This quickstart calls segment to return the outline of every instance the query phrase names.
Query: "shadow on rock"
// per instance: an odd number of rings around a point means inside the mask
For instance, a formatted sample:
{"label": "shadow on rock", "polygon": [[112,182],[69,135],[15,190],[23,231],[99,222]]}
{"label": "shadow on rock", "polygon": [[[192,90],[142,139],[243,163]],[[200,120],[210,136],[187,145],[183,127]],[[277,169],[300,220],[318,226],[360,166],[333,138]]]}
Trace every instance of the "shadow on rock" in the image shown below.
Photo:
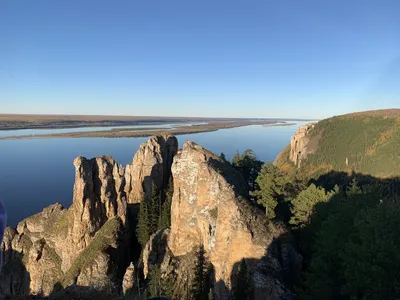
{"label": "shadow on rock", "polygon": [[0,294],[7,297],[4,299],[14,299],[15,296],[21,296],[29,294],[30,281],[30,275],[28,271],[27,271],[23,262],[23,254],[13,250],[8,250],[3,253],[3,267],[1,271],[0,278]]}

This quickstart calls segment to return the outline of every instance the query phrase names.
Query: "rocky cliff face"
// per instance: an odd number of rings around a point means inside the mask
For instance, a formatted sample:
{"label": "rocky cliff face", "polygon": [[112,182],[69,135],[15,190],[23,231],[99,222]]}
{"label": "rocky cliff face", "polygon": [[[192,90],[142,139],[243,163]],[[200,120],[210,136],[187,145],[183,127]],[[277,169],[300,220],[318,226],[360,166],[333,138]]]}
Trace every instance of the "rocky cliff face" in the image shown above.
{"label": "rocky cliff face", "polygon": [[299,127],[297,131],[293,137],[292,135],[290,146],[290,159],[296,166],[300,167],[301,161],[305,159],[308,154],[312,153],[315,149],[309,145],[310,140],[309,135],[311,131],[314,127],[314,124],[307,124],[307,125]]}
{"label": "rocky cliff face", "polygon": [[[264,214],[248,200],[247,189],[242,177],[231,166],[209,151],[191,142],[187,142],[177,154],[177,138],[170,136],[152,138],[141,146],[132,163],[125,169],[109,156],[102,156],[89,160],[82,157],[75,158],[75,181],[72,206],[67,210],[58,203],[46,208],[41,212],[20,222],[15,230],[7,227],[1,248],[4,254],[4,267],[0,277],[0,294],[14,296],[32,294],[48,295],[58,287],[80,286],[100,288],[114,286],[124,295],[134,288],[136,277],[146,277],[152,267],[159,266],[164,277],[174,277],[178,300],[188,288],[195,260],[192,253],[201,245],[205,248],[208,259],[214,267],[215,291],[218,299],[230,299],[240,261],[245,258],[248,263],[255,289],[255,299],[288,299],[293,294],[284,286],[285,278],[299,263],[299,258],[287,238],[281,239],[286,233],[270,224],[266,224]],[[160,188],[165,188],[172,170],[174,189],[171,211],[171,229],[160,231],[153,235],[143,251],[141,266],[136,270],[128,258],[133,246],[128,239],[133,233],[128,206],[136,204],[149,195],[153,183]]]}
{"label": "rocky cliff face", "polygon": [[102,156],[89,160],[83,157],[79,157],[75,159],[74,164],[76,172],[72,206],[70,209],[70,217],[73,221],[68,233],[67,241],[71,243],[70,248],[63,245],[63,249],[68,248],[68,253],[59,248],[59,251],[63,253],[62,258],[63,265],[62,269],[65,270],[70,267],[72,262],[80,252],[88,246],[92,241],[97,231],[109,220],[113,218],[118,218],[125,224],[127,206],[126,195],[124,191],[125,180],[124,175],[124,168],[116,163],[110,156]]}
{"label": "rocky cliff face", "polygon": [[222,281],[229,287],[234,264],[247,257],[258,259],[264,256],[268,237],[268,233],[263,226],[257,226],[251,227],[251,223],[262,222],[262,218],[254,211],[246,211],[252,207],[247,206],[246,191],[244,183],[240,175],[227,165],[221,162],[218,157],[198,145],[188,142],[184,146],[182,151],[177,154],[172,169],[174,180],[174,193],[171,214],[171,231],[169,246],[175,256],[181,256],[190,252],[201,244],[203,244],[215,269],[216,281]]}
{"label": "rocky cliff face", "polygon": [[275,242],[283,232],[266,224],[264,214],[257,208],[249,202],[245,184],[241,176],[228,164],[220,160],[216,155],[196,144],[188,141],[175,157],[172,167],[172,172],[174,180],[174,190],[171,213],[171,228],[166,249],[163,251],[158,248],[154,249],[154,240],[166,241],[166,232],[159,233],[152,237],[145,249],[144,258],[146,272],[153,265],[161,265],[163,272],[168,273],[168,267],[172,265],[169,269],[177,273],[175,282],[185,284],[185,277],[190,277],[193,265],[193,251],[201,245],[205,248],[209,260],[214,267],[215,277],[215,291],[218,299],[229,299],[234,283],[240,261],[245,258],[251,270],[252,277],[256,290],[256,299],[281,299],[292,295],[284,286],[283,281],[284,268],[281,259],[283,252],[291,253],[283,260],[288,263],[295,261],[299,265],[299,258],[291,246],[286,243],[281,243],[278,247]]}
{"label": "rocky cliff face", "polygon": [[[22,284],[23,289],[2,290],[2,294],[21,295],[29,293],[47,295],[52,292],[57,283],[66,286],[74,283],[85,286],[95,283],[107,281],[111,263],[114,259],[107,252],[107,248],[117,248],[119,240],[123,234],[122,225],[126,219],[126,200],[123,191],[123,168],[114,162],[112,158],[108,156],[88,160],[79,156],[74,162],[76,170],[73,201],[72,205],[68,210],[63,208],[59,203],[44,209],[43,211],[20,222],[15,233],[8,229],[8,234],[2,246],[5,252],[9,253],[5,262],[5,266],[21,265],[21,272],[25,277]],[[15,283],[16,279],[3,272],[1,282],[9,280]],[[108,241],[103,246],[99,241]]]}
{"label": "rocky cliff face", "polygon": [[56,204],[44,209],[43,211],[20,222],[15,230],[8,227],[1,247],[4,254],[4,268],[0,278],[0,295],[50,294],[56,286],[68,286],[72,284],[83,286],[99,286],[110,283],[117,269],[123,267],[125,253],[129,251],[127,237],[131,235],[127,211],[127,206],[140,200],[149,181],[161,186],[169,177],[168,169],[177,150],[177,141],[175,137],[168,136],[164,137],[154,137],[146,143],[142,144],[127,172],[109,156],[103,156],[88,160],[82,156],[74,160],[75,172],[75,180],[72,205],[69,209],[64,209],[61,204]]}
{"label": "rocky cliff face", "polygon": [[145,143],[142,144],[134,157],[133,162],[126,167],[126,182],[125,191],[128,196],[128,203],[132,204],[139,203],[145,197],[149,197],[151,194],[153,182],[158,188],[162,188],[167,185],[170,175],[170,171],[173,158],[178,149],[178,142],[175,136],[167,135],[165,136],[155,136],[151,138]]}

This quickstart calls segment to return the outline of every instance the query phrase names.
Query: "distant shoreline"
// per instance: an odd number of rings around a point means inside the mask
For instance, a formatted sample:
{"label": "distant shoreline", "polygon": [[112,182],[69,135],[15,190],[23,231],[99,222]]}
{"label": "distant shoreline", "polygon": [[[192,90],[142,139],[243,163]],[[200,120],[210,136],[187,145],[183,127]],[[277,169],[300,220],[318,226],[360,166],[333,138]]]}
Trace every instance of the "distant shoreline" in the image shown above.
{"label": "distant shoreline", "polygon": [[181,123],[181,124],[205,122],[209,123],[248,122],[271,122],[276,123],[288,121],[305,121],[307,120],[268,118],[215,118],[193,117],[179,117],[135,116],[106,116],[84,115],[35,115],[13,114],[0,114],[0,131],[7,130],[40,129],[65,129],[72,128],[95,127],[106,127],[148,125],[159,125],[175,123]]}
{"label": "distant shoreline", "polygon": [[[171,134],[176,135],[191,134],[216,131],[222,129],[234,128],[253,125],[268,126],[287,126],[289,124],[276,121],[267,120],[265,121],[229,122],[217,122],[206,124],[186,126],[180,126],[171,129],[157,128],[153,130],[138,128],[134,128],[130,129],[125,127],[117,128],[112,128],[108,130],[64,133],[44,134],[35,135],[13,136],[0,138],[0,140],[38,139],[57,138],[119,138],[142,137],[147,137],[155,135]],[[61,129],[60,127],[55,129]],[[294,125],[293,123],[289,125]]]}
{"label": "distant shoreline", "polygon": [[263,124],[264,127],[281,126],[292,126],[298,124],[296,123],[273,123],[271,124]]}

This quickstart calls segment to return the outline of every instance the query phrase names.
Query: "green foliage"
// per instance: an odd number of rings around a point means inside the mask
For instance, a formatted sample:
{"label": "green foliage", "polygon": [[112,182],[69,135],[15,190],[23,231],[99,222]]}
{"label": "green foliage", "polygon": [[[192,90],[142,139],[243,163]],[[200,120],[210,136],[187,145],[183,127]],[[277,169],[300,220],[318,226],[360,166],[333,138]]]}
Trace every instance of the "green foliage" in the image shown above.
{"label": "green foliage", "polygon": [[149,274],[148,293],[148,297],[155,297],[162,296],[161,276],[160,267],[156,266],[154,266],[151,270]]}
{"label": "green foliage", "polygon": [[316,187],[313,183],[305,190],[301,191],[297,197],[292,201],[292,206],[291,210],[292,216],[290,220],[290,224],[296,226],[304,226],[308,224],[312,215],[314,212],[314,208],[317,203],[326,202],[334,195],[334,191],[330,192],[326,192],[324,188],[320,187]]}
{"label": "green foliage", "polygon": [[63,286],[67,286],[71,284],[74,280],[81,270],[90,265],[93,261],[101,252],[106,250],[115,239],[115,237],[120,229],[122,225],[121,221],[118,217],[114,217],[116,218],[109,219],[100,229],[96,234],[93,240],[80,254],[75,260],[60,282]]}
{"label": "green foliage", "polygon": [[241,156],[237,151],[232,160],[232,164],[234,168],[240,172],[245,180],[249,187],[252,191],[256,189],[256,179],[261,169],[263,162],[257,159],[256,154],[250,149],[246,149]]}
{"label": "green foliage", "polygon": [[61,261],[61,259],[54,249],[52,248],[47,244],[45,244],[44,247],[50,259],[53,261],[57,268],[61,270],[62,259]]}
{"label": "green foliage", "polygon": [[194,271],[194,276],[191,289],[191,299],[196,300],[203,300],[208,298],[210,287],[210,276],[211,268],[210,264],[207,260],[205,253],[204,246],[203,248],[202,244],[196,252],[196,263]]}
{"label": "green foliage", "polygon": [[233,292],[233,299],[236,300],[252,300],[254,297],[254,288],[252,282],[245,259],[242,259],[242,260],[239,267],[239,271],[237,275],[237,278],[236,285]]}
{"label": "green foliage", "polygon": [[361,189],[358,185],[358,183],[356,177],[354,177],[351,182],[347,189],[346,190],[346,194],[351,195],[363,194]]}
{"label": "green foliage", "polygon": [[[343,296],[341,292],[345,283],[345,263],[343,259],[343,254],[345,247],[350,235],[354,229],[354,220],[357,213],[365,208],[370,207],[378,203],[379,199],[371,195],[358,194],[347,197],[341,194],[332,196],[329,202],[317,204],[314,208],[315,212],[311,219],[310,227],[313,234],[313,241],[311,254],[311,258],[307,264],[307,268],[304,274],[303,291],[303,298],[308,299],[339,299]],[[358,255],[352,258],[358,260]]]}
{"label": "green foliage", "polygon": [[159,229],[170,228],[171,208],[173,189],[172,180],[165,194],[165,202],[161,205],[161,192],[153,183],[152,192],[150,199],[145,199],[141,201],[139,211],[137,228],[136,232],[139,243],[144,247],[147,242],[152,234],[156,233]]}
{"label": "green foliage", "polygon": [[215,298],[214,293],[212,289],[210,289],[208,295],[208,300],[214,300]]}
{"label": "green foliage", "polygon": [[398,202],[388,200],[384,200],[383,202],[372,207],[367,208],[359,212],[356,217],[354,223],[354,229],[351,233],[347,243],[342,252],[341,257],[343,261],[344,277],[344,282],[343,294],[345,297],[362,299],[396,299],[400,298],[400,278],[398,274],[400,263],[400,236],[398,232],[400,225],[400,206]]}
{"label": "green foliage", "polygon": [[142,247],[144,247],[150,237],[150,224],[149,219],[148,206],[147,201],[143,200],[142,200],[140,204],[139,212],[138,217],[138,221],[136,231],[137,238]]}
{"label": "green foliage", "polygon": [[154,234],[157,230],[158,229],[159,217],[161,214],[161,195],[160,191],[156,186],[154,183],[152,186],[152,193],[148,203],[148,215],[149,233],[150,235]]}
{"label": "green foliage", "polygon": [[162,281],[162,295],[171,299],[173,298],[174,287],[174,283],[172,278],[170,277],[166,277],[168,278],[162,278],[161,283]]}
{"label": "green foliage", "polygon": [[217,219],[218,215],[218,209],[216,206],[215,208],[210,210],[209,213],[211,217],[215,220]]}
{"label": "green foliage", "polygon": [[220,157],[223,162],[227,162],[227,160],[225,154],[222,152],[221,151]]}
{"label": "green foliage", "polygon": [[173,193],[173,184],[172,177],[167,188],[165,195],[165,201],[162,206],[161,213],[160,217],[159,218],[158,229],[170,228],[171,222],[171,209]]}
{"label": "green foliage", "polygon": [[394,176],[400,175],[400,159],[398,146],[400,143],[400,125],[399,118],[376,116],[371,116],[359,115],[357,116],[341,116],[328,119],[318,122],[312,132],[311,142],[316,144],[316,151],[308,156],[302,164],[300,172],[308,176],[318,176],[327,172],[332,169],[336,171],[344,171],[349,172],[354,171],[358,173],[370,174],[381,177]]}
{"label": "green foliage", "polygon": [[173,283],[171,279],[172,278],[162,278],[161,273],[160,267],[158,266],[153,266],[150,271],[149,273],[147,287],[147,292],[146,290],[147,297],[168,297],[172,298],[173,294]]}
{"label": "green foliage", "polygon": [[68,228],[70,224],[71,216],[70,217],[71,212],[68,210],[66,211],[65,211],[53,222],[49,228],[49,233],[52,234],[56,234],[59,236],[66,236],[68,232]]}
{"label": "green foliage", "polygon": [[237,150],[232,159],[232,165],[237,165],[239,162],[241,158],[239,151]]}
{"label": "green foliage", "polygon": [[275,209],[279,201],[284,201],[285,196],[285,192],[288,186],[289,182],[289,178],[280,171],[278,167],[275,166],[271,163],[267,163],[262,166],[262,168],[257,177],[256,182],[259,188],[252,193],[257,199],[257,202],[266,208],[266,216],[270,219],[276,218]]}

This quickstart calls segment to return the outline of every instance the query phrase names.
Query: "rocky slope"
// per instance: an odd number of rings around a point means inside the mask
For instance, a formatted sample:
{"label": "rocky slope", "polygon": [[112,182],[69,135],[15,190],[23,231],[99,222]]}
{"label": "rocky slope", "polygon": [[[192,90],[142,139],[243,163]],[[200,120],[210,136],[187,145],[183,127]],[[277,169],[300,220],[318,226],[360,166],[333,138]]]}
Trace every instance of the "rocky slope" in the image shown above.
{"label": "rocky slope", "polygon": [[[126,170],[109,156],[102,156],[89,160],[83,157],[76,158],[74,162],[75,170],[75,180],[72,205],[69,209],[65,209],[59,204],[52,205],[41,212],[20,222],[16,229],[7,228],[2,247],[4,254],[4,270],[1,275],[0,290],[2,295],[50,294],[56,286],[67,286],[74,284],[81,286],[101,286],[117,280],[119,270],[126,265],[124,258],[129,257],[127,247],[133,231],[129,223],[134,223],[134,220],[128,220],[127,208],[129,204],[139,202],[149,181],[161,185],[168,180],[170,166],[177,149],[177,139],[171,136],[152,137],[148,142],[142,144],[132,163]],[[135,186],[135,193],[131,192]]]}
{"label": "rocky slope", "polygon": [[[255,288],[255,299],[286,299],[291,298],[291,293],[284,285],[285,275],[285,265],[295,265],[299,268],[301,264],[301,259],[290,245],[289,239],[284,242],[278,238],[285,232],[266,223],[264,214],[247,200],[247,193],[243,179],[231,166],[209,151],[194,143],[188,141],[175,157],[172,167],[174,186],[170,232],[160,233],[152,238],[144,252],[145,270],[151,265],[158,264],[162,266],[162,271],[166,273],[170,271],[177,273],[175,281],[184,285],[186,280],[190,279],[193,256],[193,251],[202,245],[214,269],[215,291],[218,299],[229,299],[231,294],[240,261],[245,258],[250,268]],[[165,243],[167,248],[157,249],[152,249],[153,239],[159,239],[156,244]]]}
{"label": "rocky slope", "polygon": [[290,146],[290,155],[289,157],[290,161],[294,163],[294,165],[300,167],[303,159],[304,159],[311,153],[316,150],[309,146],[310,138],[310,131],[314,128],[314,124],[310,124],[303,126],[299,127],[294,136],[292,136]]}
{"label": "rocky slope", "polygon": [[[290,237],[284,230],[265,222],[264,213],[249,201],[245,184],[241,176],[231,166],[209,151],[194,143],[188,141],[179,152],[176,138],[172,136],[157,136],[142,144],[131,164],[124,168],[107,155],[88,160],[82,157],[75,159],[75,181],[72,205],[67,210],[58,203],[46,208],[41,212],[20,222],[16,229],[7,228],[1,248],[4,254],[4,268],[0,278],[0,295],[48,295],[58,290],[69,287],[88,287],[99,290],[104,288],[111,289],[121,296],[134,287],[137,278],[146,278],[153,266],[159,266],[163,276],[174,279],[176,299],[182,298],[191,282],[194,262],[193,252],[201,245],[205,248],[208,259],[213,266],[215,290],[218,299],[230,299],[240,261],[244,258],[248,263],[255,289],[255,299],[289,299],[293,296],[285,284],[301,263],[301,259],[292,246]],[[150,195],[153,183],[159,188],[165,187],[172,172],[174,188],[171,212],[171,228],[154,234],[143,250],[141,265],[135,266],[132,262],[133,241],[135,214],[129,214],[130,208]]]}
{"label": "rocky slope", "polygon": [[289,173],[297,173],[302,176],[309,177],[317,177],[332,171],[354,172],[372,175],[376,177],[391,177],[400,175],[400,151],[398,146],[400,142],[400,110],[394,110],[371,111],[333,117],[305,127],[301,127],[293,137],[290,144],[277,158],[275,162],[281,169]]}
{"label": "rocky slope", "polygon": [[167,136],[155,136],[149,139],[147,143],[143,143],[135,155],[132,163],[126,166],[126,182],[125,191],[128,196],[128,204],[134,204],[140,202],[145,197],[149,197],[151,194],[153,182],[159,189],[164,188],[168,183],[173,158],[178,149],[178,143],[176,137],[169,135]]}

